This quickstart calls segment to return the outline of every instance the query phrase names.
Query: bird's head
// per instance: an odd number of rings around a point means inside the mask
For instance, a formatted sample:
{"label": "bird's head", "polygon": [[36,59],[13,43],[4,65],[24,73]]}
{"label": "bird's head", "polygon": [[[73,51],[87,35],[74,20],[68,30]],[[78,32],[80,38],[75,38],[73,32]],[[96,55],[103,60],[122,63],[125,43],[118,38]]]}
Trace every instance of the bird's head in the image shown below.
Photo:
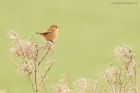
{"label": "bird's head", "polygon": [[59,29],[57,25],[51,25],[49,29],[49,30],[53,32],[54,31],[58,31],[58,29]]}
{"label": "bird's head", "polygon": [[50,28],[58,28],[58,26],[56,25],[51,25]]}

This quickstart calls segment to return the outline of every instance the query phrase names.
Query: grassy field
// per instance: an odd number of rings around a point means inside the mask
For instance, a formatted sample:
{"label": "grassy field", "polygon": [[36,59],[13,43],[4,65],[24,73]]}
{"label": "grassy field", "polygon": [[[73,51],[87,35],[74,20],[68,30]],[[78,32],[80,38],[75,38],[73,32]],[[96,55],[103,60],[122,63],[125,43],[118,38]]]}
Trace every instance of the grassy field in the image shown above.
{"label": "grassy field", "polygon": [[7,39],[6,34],[9,30],[14,30],[20,34],[24,38],[28,38],[29,36],[33,37],[34,41],[38,43],[46,43],[40,37],[35,34],[35,32],[40,32],[42,31],[52,24],[57,24],[60,28],[60,34],[55,46],[55,50],[56,52],[54,57],[56,62],[53,68],[49,74],[50,83],[55,83],[59,78],[62,74],[67,73],[71,75],[72,80],[82,77],[92,78],[96,80],[99,80],[102,70],[111,63],[116,62],[112,52],[115,47],[124,43],[128,44],[132,47],[136,54],[136,59],[138,63],[140,60],[140,19],[140,9],[139,2],[136,4],[111,4],[112,0],[0,0],[0,38],[1,36],[0,43],[0,89],[5,89],[10,91],[10,93],[32,93],[31,87],[25,77],[18,73],[17,72],[15,67],[15,63],[12,56],[9,52],[9,49],[11,45],[9,40]]}

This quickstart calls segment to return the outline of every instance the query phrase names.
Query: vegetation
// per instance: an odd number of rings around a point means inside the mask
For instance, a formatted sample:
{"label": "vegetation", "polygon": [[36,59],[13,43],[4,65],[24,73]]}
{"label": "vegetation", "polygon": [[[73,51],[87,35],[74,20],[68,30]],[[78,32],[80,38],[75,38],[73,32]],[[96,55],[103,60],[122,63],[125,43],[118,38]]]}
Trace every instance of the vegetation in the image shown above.
{"label": "vegetation", "polygon": [[103,72],[103,80],[102,82],[98,82],[94,80],[85,78],[82,77],[74,82],[72,82],[69,75],[65,75],[54,85],[49,85],[48,82],[48,73],[51,69],[54,63],[54,59],[49,58],[48,54],[54,54],[54,44],[51,42],[47,42],[47,44],[39,45],[41,44],[36,44],[31,40],[25,40],[21,39],[19,35],[14,32],[10,32],[9,31],[8,36],[13,42],[14,43],[12,49],[11,47],[11,52],[18,58],[19,58],[21,62],[17,66],[18,70],[24,74],[24,76],[26,76],[30,83],[32,87],[34,93],[98,93],[97,87],[98,89],[97,83],[103,83],[105,87],[102,88],[102,92],[105,93],[140,93],[137,84],[137,75],[136,64],[133,51],[129,46],[125,45],[118,47],[114,50],[114,52],[117,58],[122,62],[115,66],[112,65],[104,71]]}

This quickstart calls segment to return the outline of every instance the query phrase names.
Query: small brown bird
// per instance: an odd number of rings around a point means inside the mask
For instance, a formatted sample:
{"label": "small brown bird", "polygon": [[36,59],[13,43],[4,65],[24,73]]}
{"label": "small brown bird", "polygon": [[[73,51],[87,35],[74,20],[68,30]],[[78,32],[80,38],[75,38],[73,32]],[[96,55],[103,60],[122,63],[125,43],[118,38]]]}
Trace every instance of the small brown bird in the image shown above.
{"label": "small brown bird", "polygon": [[42,32],[42,33],[37,32],[36,34],[39,34],[45,38],[45,40],[50,41],[54,43],[56,40],[58,36],[58,31],[59,29],[57,25],[51,25],[47,30],[46,32]]}

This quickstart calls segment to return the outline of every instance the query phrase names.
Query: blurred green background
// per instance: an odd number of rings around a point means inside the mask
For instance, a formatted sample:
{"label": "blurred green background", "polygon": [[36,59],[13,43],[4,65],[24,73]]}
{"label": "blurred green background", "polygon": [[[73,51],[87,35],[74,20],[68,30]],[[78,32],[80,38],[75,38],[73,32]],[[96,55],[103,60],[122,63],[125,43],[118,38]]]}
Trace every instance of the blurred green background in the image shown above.
{"label": "blurred green background", "polygon": [[140,60],[140,7],[139,2],[136,4],[112,4],[109,2],[113,2],[116,0],[0,0],[0,89],[5,89],[10,91],[10,93],[32,93],[31,87],[25,77],[16,71],[15,63],[12,56],[9,52],[9,48],[11,47],[10,41],[7,39],[6,34],[9,30],[14,30],[20,34],[23,38],[27,38],[31,35],[36,43],[45,43],[40,37],[35,34],[35,32],[41,32],[49,26],[53,24],[59,25],[60,29],[60,33],[59,38],[56,43],[55,50],[56,50],[55,57],[56,62],[53,68],[49,74],[50,83],[54,83],[58,81],[59,78],[62,74],[67,73],[71,75],[72,81],[80,77],[84,77],[91,78],[97,80],[100,78],[102,70],[111,63],[116,62],[115,57],[113,57],[113,50],[115,47],[124,43],[130,45],[134,50],[136,54],[136,59],[138,63]]}

